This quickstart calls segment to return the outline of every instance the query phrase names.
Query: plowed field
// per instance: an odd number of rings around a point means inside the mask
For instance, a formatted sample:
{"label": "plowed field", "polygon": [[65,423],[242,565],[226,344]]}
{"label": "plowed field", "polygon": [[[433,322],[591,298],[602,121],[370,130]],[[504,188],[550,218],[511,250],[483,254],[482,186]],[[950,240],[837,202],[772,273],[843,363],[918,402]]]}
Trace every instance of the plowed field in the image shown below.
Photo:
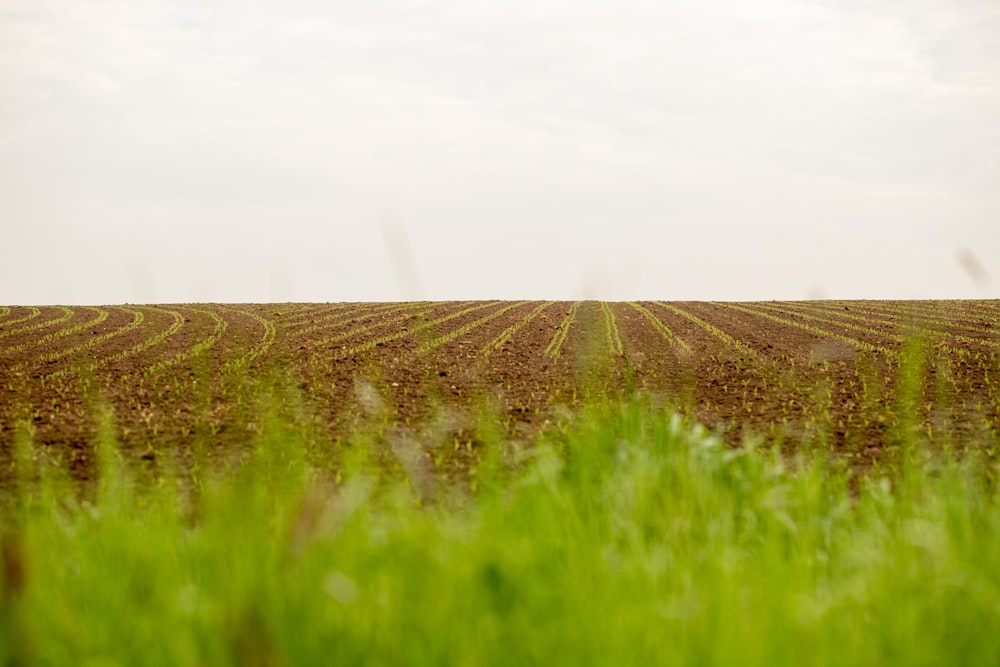
{"label": "plowed field", "polygon": [[0,307],[0,447],[7,462],[17,433],[22,432],[84,479],[93,472],[93,442],[102,405],[109,408],[125,455],[155,463],[164,446],[177,452],[208,447],[224,452],[245,446],[259,429],[262,401],[280,392],[291,427],[313,429],[327,446],[350,434],[359,421],[378,421],[387,430],[426,430],[448,445],[438,464],[460,468],[477,449],[476,420],[486,413],[515,441],[553,423],[579,402],[643,391],[717,429],[736,445],[748,434],[785,438],[789,446],[822,440],[857,465],[869,465],[895,446],[900,412],[912,412],[911,425],[945,443],[986,442],[969,434],[994,434],[1000,425],[1000,301],[928,302],[516,302],[486,302],[116,306],[106,307]]}

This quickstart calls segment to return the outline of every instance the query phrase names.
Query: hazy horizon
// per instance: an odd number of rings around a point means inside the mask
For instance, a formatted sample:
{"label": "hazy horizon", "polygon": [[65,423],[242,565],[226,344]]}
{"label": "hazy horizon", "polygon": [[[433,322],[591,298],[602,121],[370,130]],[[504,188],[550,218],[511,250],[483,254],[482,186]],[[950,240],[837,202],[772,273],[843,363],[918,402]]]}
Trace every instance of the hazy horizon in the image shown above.
{"label": "hazy horizon", "polygon": [[246,8],[227,2],[6,2],[0,17],[0,304],[89,304],[175,302],[368,301],[412,299],[607,299],[998,298],[1000,289],[1000,8],[987,1],[886,0],[870,3],[799,0],[680,2],[524,2],[470,4],[420,0],[331,5],[294,2]]}

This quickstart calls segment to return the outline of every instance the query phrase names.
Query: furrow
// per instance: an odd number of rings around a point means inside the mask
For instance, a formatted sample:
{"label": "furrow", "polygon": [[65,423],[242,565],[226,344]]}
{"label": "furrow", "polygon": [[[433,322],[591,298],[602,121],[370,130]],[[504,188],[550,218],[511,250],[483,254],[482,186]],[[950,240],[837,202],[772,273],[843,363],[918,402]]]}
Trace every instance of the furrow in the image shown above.
{"label": "furrow", "polygon": [[221,370],[225,373],[237,371],[248,367],[257,359],[266,354],[274,342],[277,333],[275,323],[250,311],[241,309],[233,312],[244,315],[258,322],[263,328],[263,333],[260,342],[255,345],[247,354],[239,358],[226,363]]}
{"label": "furrow", "polygon": [[304,306],[305,312],[298,313],[292,316],[286,321],[280,321],[280,328],[285,329],[291,329],[312,324],[316,319],[331,316],[335,316],[345,310],[363,308],[366,304],[362,303],[348,302],[343,303],[312,305],[308,305]]}
{"label": "furrow", "polygon": [[210,309],[190,308],[191,312],[208,315],[214,321],[215,325],[212,334],[195,343],[191,348],[181,351],[170,357],[153,364],[144,371],[146,375],[152,375],[179,363],[196,358],[209,349],[216,345],[228,327],[228,322],[216,312]]}
{"label": "furrow", "polygon": [[[971,344],[1000,347],[1000,340],[989,337],[997,335],[998,329],[967,324],[959,324],[953,321],[926,317],[921,317],[914,328],[919,333],[940,335]],[[914,320],[907,319],[905,313],[889,313],[857,307],[854,312],[837,310],[833,307],[818,306],[811,308],[805,308],[788,303],[787,310],[804,311],[819,317],[826,316],[827,321],[835,321],[839,324],[844,324],[841,319],[850,320],[854,322],[872,322],[874,318],[878,323],[899,328]],[[982,333],[983,337],[971,336],[948,330],[952,327]],[[857,314],[857,309],[867,314]],[[902,336],[896,336],[902,342]],[[830,320],[834,315],[836,319]]]}
{"label": "furrow", "polygon": [[337,322],[349,319],[357,313],[363,313],[379,309],[393,309],[396,304],[375,306],[374,308],[365,304],[353,304],[349,306],[344,305],[328,310],[324,310],[321,315],[314,314],[308,318],[294,323],[282,323],[282,329],[290,336],[302,336],[329,326],[334,326]]}
{"label": "furrow", "polygon": [[522,301],[508,305],[496,311],[474,321],[466,324],[448,333],[426,342],[420,345],[413,351],[403,358],[411,357],[423,354],[461,336],[470,331],[491,321],[516,308],[531,302],[527,301]]}
{"label": "furrow", "polygon": [[[887,333],[871,327],[833,319],[828,314],[826,317],[793,311],[774,305],[756,304],[760,307],[763,307],[770,311],[774,311],[797,316],[807,320],[840,327],[849,330],[889,339],[898,344],[903,344],[907,338],[897,333]],[[917,335],[926,336],[938,333],[963,342],[978,345],[994,345],[995,342],[963,335],[940,331],[920,326],[913,329]],[[968,350],[941,342],[938,347],[949,352],[962,356],[969,354]]]}
{"label": "furrow", "polygon": [[[382,319],[368,324],[355,327],[315,341],[308,341],[308,345],[314,348],[344,341],[383,327],[390,326],[409,319],[418,319],[433,311],[437,306],[429,303],[425,310],[414,312],[404,312],[387,319]],[[378,313],[383,317],[392,313],[390,312]],[[461,302],[465,304],[470,302]]]}
{"label": "furrow", "polygon": [[362,344],[342,350],[339,356],[346,357],[370,350],[382,344],[397,340],[423,332],[451,320],[481,309],[496,305],[496,300],[486,303],[478,304],[422,324],[407,330],[367,341]]}
{"label": "furrow", "polygon": [[91,307],[85,307],[84,310],[89,310],[97,313],[97,316],[92,319],[74,326],[61,329],[36,339],[12,346],[0,349],[0,354],[7,354],[19,352],[31,348],[40,346],[58,339],[71,335],[87,328],[99,325],[107,319],[109,315],[108,311],[102,309]]}
{"label": "furrow", "polygon": [[786,318],[779,317],[766,312],[762,312],[744,306],[726,302],[709,302],[721,307],[764,318],[777,323],[797,328],[824,337],[842,341],[862,350],[877,352],[889,357],[895,357],[897,353],[886,347],[861,340],[825,329]]}
{"label": "furrow", "polygon": [[28,315],[12,319],[8,321],[0,322],[0,329],[8,327],[12,325],[18,324],[29,321],[41,316],[41,309],[37,307],[30,307]]}
{"label": "furrow", "polygon": [[339,313],[322,324],[315,324],[299,330],[289,332],[288,335],[292,337],[298,337],[318,331],[334,329],[345,323],[352,324],[374,318],[395,311],[405,312],[411,310],[441,305],[441,302],[414,302],[405,304],[394,304],[372,307],[362,306]]}
{"label": "furrow", "polygon": [[63,313],[57,317],[30,325],[11,330],[7,330],[0,332],[0,339],[19,334],[35,331],[60,324],[70,319],[73,315],[73,309],[62,306],[57,306],[56,308]]}
{"label": "furrow", "polygon": [[795,311],[782,304],[776,304],[755,302],[743,305],[754,310],[763,310],[769,313],[776,313],[780,315],[797,317],[807,321],[840,328],[867,335],[887,339],[896,344],[902,343],[905,339],[897,333],[881,331],[875,327],[840,321],[832,318],[828,315],[824,316]]}
{"label": "furrow", "polygon": [[76,353],[91,349],[115,337],[125,334],[141,325],[144,320],[144,316],[141,311],[119,306],[119,310],[133,315],[133,320],[129,323],[112,331],[92,338],[81,344],[68,348],[41,355],[38,359],[43,362],[51,362]]}
{"label": "furrow", "polygon": [[677,344],[687,351],[691,351],[690,347],[685,341],[674,334],[672,330],[650,311],[641,305],[635,302],[628,302],[628,305],[641,314],[666,341],[672,345]]}
{"label": "furrow", "polygon": [[516,333],[538,316],[546,309],[553,305],[556,302],[544,302],[535,308],[526,316],[513,325],[504,330],[503,332],[480,349],[479,355],[487,356],[497,349],[498,349],[513,338]]}
{"label": "furrow", "polygon": [[872,311],[911,318],[915,315],[921,319],[936,319],[947,318],[948,323],[966,327],[975,327],[985,322],[991,322],[991,331],[1000,321],[1000,314],[993,309],[994,302],[986,301],[939,301],[929,302],[915,301],[893,302],[845,302],[853,308],[864,308]]}
{"label": "furrow", "polygon": [[53,372],[46,377],[53,378],[67,375],[73,372],[91,372],[99,368],[144,352],[162,343],[168,338],[178,333],[182,328],[184,321],[184,315],[179,311],[153,306],[146,306],[147,309],[171,315],[172,321],[170,326],[158,332],[152,336],[121,352],[95,360],[91,362]]}
{"label": "furrow", "polygon": [[674,314],[684,318],[690,321],[730,347],[753,359],[759,360],[760,356],[754,349],[704,320],[686,311],[666,302],[657,301],[652,303],[665,309]]}
{"label": "furrow", "polygon": [[614,315],[605,301],[601,301],[601,308],[604,315],[605,326],[607,342],[612,353],[622,357],[623,351],[623,347],[618,327]]}
{"label": "furrow", "polygon": [[545,351],[547,355],[553,358],[557,358],[568,334],[570,327],[576,320],[576,315],[582,302],[578,301],[572,304],[568,313],[558,326],[556,331]]}

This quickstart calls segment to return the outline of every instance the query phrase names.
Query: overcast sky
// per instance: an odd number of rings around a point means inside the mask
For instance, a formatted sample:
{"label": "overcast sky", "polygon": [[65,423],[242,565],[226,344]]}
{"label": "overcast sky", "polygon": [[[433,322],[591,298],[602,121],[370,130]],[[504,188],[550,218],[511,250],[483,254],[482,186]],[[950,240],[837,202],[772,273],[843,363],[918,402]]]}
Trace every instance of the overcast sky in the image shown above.
{"label": "overcast sky", "polygon": [[694,299],[1000,297],[1000,5],[994,0],[883,0],[879,2],[776,0],[578,0],[283,2],[4,0],[0,3],[0,304],[517,298]]}

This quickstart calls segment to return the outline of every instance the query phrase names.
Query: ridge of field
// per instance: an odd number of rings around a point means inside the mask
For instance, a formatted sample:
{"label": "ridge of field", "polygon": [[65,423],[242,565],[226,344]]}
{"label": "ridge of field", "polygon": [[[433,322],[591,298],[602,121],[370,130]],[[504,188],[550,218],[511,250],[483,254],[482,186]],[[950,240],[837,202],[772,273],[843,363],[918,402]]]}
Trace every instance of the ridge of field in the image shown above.
{"label": "ridge of field", "polygon": [[940,385],[937,393],[957,398],[968,406],[970,396],[978,406],[995,399],[989,395],[997,390],[991,384],[990,375],[996,375],[997,367],[998,329],[990,326],[988,320],[980,320],[978,324],[959,323],[964,333],[956,332],[951,320],[912,314],[915,309],[904,309],[888,304],[873,308],[862,305],[854,307],[825,305],[809,307],[798,304],[766,305],[771,312],[780,312],[833,326],[840,326],[868,335],[870,340],[877,336],[892,341],[898,346],[915,337],[923,339],[929,350],[927,361],[933,381]]}
{"label": "ridge of field", "polygon": [[8,354],[30,348],[38,347],[56,339],[64,337],[85,329],[92,328],[100,324],[109,317],[109,311],[100,308],[90,307],[82,307],[72,319],[82,319],[87,310],[97,315],[92,318],[38,337],[33,337],[23,342],[0,346],[0,355]]}
{"label": "ridge of field", "polygon": [[553,337],[546,348],[546,353],[553,357],[558,357],[562,345],[565,340],[571,326],[575,321],[576,314],[582,302],[574,302],[570,307],[566,314],[565,318],[560,322]]}
{"label": "ridge of field", "polygon": [[57,311],[50,315],[49,319],[45,319],[35,323],[35,317],[30,317],[23,321],[30,321],[33,323],[15,328],[5,328],[0,331],[0,339],[5,344],[9,344],[8,338],[13,337],[21,337],[26,335],[30,335],[37,331],[60,324],[65,322],[73,317],[73,309],[63,306],[55,306],[45,308],[46,311]]}
{"label": "ridge of field", "polygon": [[[456,473],[477,454],[472,415],[492,412],[512,437],[526,439],[552,422],[552,416],[588,397],[618,398],[641,391],[716,429],[733,445],[753,433],[797,443],[824,442],[860,468],[877,464],[902,438],[893,425],[902,411],[915,411],[921,430],[939,442],[963,442],[969,434],[995,435],[1000,427],[1000,305],[994,301],[627,302],[471,301],[307,304],[200,304],[82,307],[0,306],[0,449],[8,453],[16,433],[24,429],[55,456],[67,459],[78,476],[88,477],[93,464],[94,405],[110,406],[125,453],[155,462],[165,447],[182,452],[205,446],[223,453],[243,447],[259,427],[249,398],[270,387],[293,388],[300,396],[300,406],[329,445],[346,436],[359,418],[378,414],[389,430],[438,429],[454,447],[432,456],[442,469]],[[921,358],[919,377],[911,382],[900,374],[904,360],[915,354]]]}
{"label": "ridge of field", "polygon": [[[21,307],[29,312],[23,315],[16,315],[8,319],[0,320],[0,331],[6,330],[6,328],[12,325],[31,320],[42,315],[40,307]],[[10,307],[8,314],[13,313],[16,307]]]}
{"label": "ridge of field", "polygon": [[958,318],[946,319],[937,314],[918,313],[914,311],[906,311],[859,307],[845,310],[830,306],[817,306],[809,307],[796,304],[782,304],[783,312],[800,313],[832,322],[862,323],[868,326],[879,326],[896,332],[897,337],[904,337],[916,331],[933,338],[950,338],[974,345],[1000,347],[997,325],[985,319],[980,319],[973,322],[964,321]]}
{"label": "ridge of field", "polygon": [[526,326],[535,318],[556,302],[544,302],[537,305],[530,313],[502,331],[498,336],[491,340],[480,349],[480,354],[486,356],[503,347],[518,331]]}

